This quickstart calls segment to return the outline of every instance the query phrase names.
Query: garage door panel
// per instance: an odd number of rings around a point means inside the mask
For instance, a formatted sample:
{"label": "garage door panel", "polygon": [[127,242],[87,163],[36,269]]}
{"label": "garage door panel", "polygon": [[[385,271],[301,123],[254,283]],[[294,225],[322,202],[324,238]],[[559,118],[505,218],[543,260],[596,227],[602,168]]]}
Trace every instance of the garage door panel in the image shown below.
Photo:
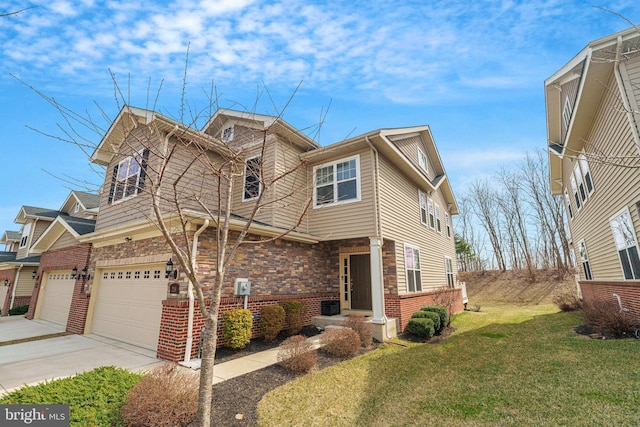
{"label": "garage door panel", "polygon": [[159,335],[162,307],[162,301],[166,298],[167,280],[162,273],[163,265],[139,267],[125,267],[114,270],[106,270],[101,273],[101,281],[98,288],[94,311],[92,332],[132,344],[151,349],[156,349]]}
{"label": "garage door panel", "polygon": [[53,271],[48,273],[44,278],[40,292],[42,294],[39,300],[40,308],[38,318],[66,326],[71,305],[75,284],[75,280],[70,277],[69,271]]}

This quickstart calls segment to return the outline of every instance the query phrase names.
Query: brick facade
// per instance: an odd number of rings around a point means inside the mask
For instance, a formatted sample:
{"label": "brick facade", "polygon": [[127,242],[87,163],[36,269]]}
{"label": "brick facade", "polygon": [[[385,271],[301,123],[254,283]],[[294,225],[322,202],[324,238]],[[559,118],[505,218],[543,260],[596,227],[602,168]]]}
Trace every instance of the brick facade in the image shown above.
{"label": "brick facade", "polygon": [[397,318],[399,323],[399,332],[404,331],[412,314],[420,310],[421,307],[428,304],[444,305],[444,301],[452,300],[452,314],[458,313],[464,311],[464,305],[462,301],[462,291],[458,288],[453,289],[435,289],[430,291],[424,292],[401,295],[385,295],[385,308],[387,317]]}
{"label": "brick facade", "polygon": [[614,293],[620,296],[623,307],[627,309],[637,317],[640,318],[640,281],[581,281],[579,282],[584,302],[592,302],[597,300],[608,301],[606,300],[616,301]]}
{"label": "brick facade", "polygon": [[38,280],[30,299],[29,306],[29,310],[26,317],[33,320],[42,283],[45,273],[52,271],[63,270],[71,270],[75,267],[78,271],[78,276],[74,287],[71,305],[66,327],[66,331],[79,334],[85,333],[84,332],[89,301],[89,296],[84,293],[84,285],[83,280],[80,276],[80,272],[84,267],[88,265],[92,246],[89,242],[81,245],[44,252],[41,256],[38,272]]}

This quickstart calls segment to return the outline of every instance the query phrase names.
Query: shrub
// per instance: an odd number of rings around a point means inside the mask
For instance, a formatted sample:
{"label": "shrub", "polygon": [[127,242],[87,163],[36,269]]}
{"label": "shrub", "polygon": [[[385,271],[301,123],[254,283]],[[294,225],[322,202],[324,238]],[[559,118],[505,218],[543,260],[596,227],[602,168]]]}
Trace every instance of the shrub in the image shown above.
{"label": "shrub", "polygon": [[362,347],[367,348],[372,344],[373,340],[373,335],[374,329],[373,325],[365,316],[358,314],[353,314],[348,316],[346,321],[345,326],[355,331],[359,336]]}
{"label": "shrub", "polygon": [[252,325],[252,314],[250,310],[244,309],[233,309],[223,313],[223,335],[226,341],[226,346],[233,349],[242,349],[250,342]]}
{"label": "shrub", "polygon": [[558,306],[560,310],[565,312],[572,311],[576,311],[582,309],[582,301],[578,297],[575,292],[566,292],[564,293],[556,294],[553,298],[553,303]]}
{"label": "shrub", "polygon": [[277,359],[280,365],[289,370],[296,373],[306,373],[312,370],[317,364],[317,351],[313,348],[313,344],[307,340],[303,335],[295,335],[288,338],[280,344]]}
{"label": "shrub", "polygon": [[29,308],[29,305],[23,305],[21,306],[17,306],[10,309],[8,313],[10,314],[8,315],[21,315],[26,314]]}
{"label": "shrub", "polygon": [[124,418],[130,427],[155,426],[183,426],[189,424],[193,419],[197,410],[198,386],[197,376],[175,364],[165,364],[153,369],[147,374],[132,388],[127,396],[122,409]]}
{"label": "shrub", "polygon": [[435,332],[437,333],[441,331],[441,319],[439,314],[431,311],[419,311],[412,314],[411,318],[427,318],[432,320]]}
{"label": "shrub", "polygon": [[620,338],[632,336],[638,326],[637,322],[633,315],[626,311],[621,310],[616,300],[597,300],[592,302],[585,302],[583,305],[583,315],[585,323],[598,332],[606,336],[616,338]]}
{"label": "shrub", "polygon": [[440,323],[443,328],[449,325],[449,316],[446,308],[441,306],[433,305],[425,305],[419,310],[429,312],[433,312],[437,313],[440,317]]}
{"label": "shrub", "polygon": [[305,307],[303,301],[293,300],[282,302],[282,305],[286,315],[286,322],[287,328],[289,335],[295,335],[299,333],[304,325],[304,321]]}
{"label": "shrub", "polygon": [[0,397],[0,404],[68,404],[70,408],[70,425],[105,426],[123,426],[124,422],[121,415],[120,409],[129,390],[137,383],[141,376],[124,369],[109,367],[101,367],[72,377],[50,381],[32,386],[25,386]]}
{"label": "shrub", "polygon": [[260,309],[260,328],[263,335],[264,341],[269,342],[273,341],[277,336],[279,332],[283,329],[286,315],[283,307],[278,305],[268,305],[270,306],[265,306]]}
{"label": "shrub", "polygon": [[411,318],[408,323],[407,330],[412,334],[427,340],[433,336],[435,332],[434,325],[432,320],[428,318]]}
{"label": "shrub", "polygon": [[320,335],[320,340],[323,350],[336,357],[345,358],[353,357],[358,351],[361,346],[360,340],[358,334],[353,330],[349,328],[328,328]]}

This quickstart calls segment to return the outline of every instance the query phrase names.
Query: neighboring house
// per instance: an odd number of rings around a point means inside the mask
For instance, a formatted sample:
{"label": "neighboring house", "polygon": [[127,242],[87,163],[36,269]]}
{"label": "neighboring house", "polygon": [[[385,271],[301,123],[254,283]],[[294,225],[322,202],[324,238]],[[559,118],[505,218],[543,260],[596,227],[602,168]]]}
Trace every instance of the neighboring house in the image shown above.
{"label": "neighboring house", "polygon": [[[11,308],[29,304],[35,281],[40,260],[40,256],[31,251],[32,244],[39,238],[42,233],[55,219],[59,215],[58,211],[43,208],[28,206],[22,206],[14,222],[22,225],[19,241],[15,252],[5,252],[0,258],[0,282],[4,284],[7,291],[0,299],[3,299],[2,316],[7,316]],[[12,245],[12,241],[7,240],[11,232],[6,232],[0,244]]]}
{"label": "neighboring house", "polygon": [[[451,217],[459,211],[428,126],[380,130],[322,147],[280,118],[219,109],[202,131],[193,130],[159,114],[131,107],[124,107],[91,157],[94,162],[108,168],[94,232],[79,237],[78,241],[93,244],[85,290],[90,296],[85,332],[98,334],[155,350],[161,358],[175,361],[196,356],[197,342],[202,321],[196,308],[192,337],[188,330],[189,307],[188,282],[179,271],[164,272],[173,253],[155,224],[149,188],[157,181],[163,158],[172,153],[162,174],[181,178],[176,193],[184,202],[182,216],[188,225],[187,245],[196,249],[198,272],[205,286],[214,277],[216,230],[203,210],[200,200],[213,211],[231,209],[231,232],[234,236],[250,215],[259,193],[267,203],[257,214],[250,230],[253,239],[280,235],[284,230],[293,229],[289,234],[274,241],[241,246],[227,273],[220,311],[246,306],[257,315],[261,306],[292,299],[304,301],[307,308],[306,323],[321,313],[322,302],[335,301],[342,314],[361,313],[371,316],[379,340],[403,330],[413,312],[438,297],[451,297],[456,311],[462,310],[461,292],[455,287],[457,270]],[[230,148],[239,151],[245,167],[236,177],[231,205],[218,207],[217,178],[205,165],[220,165]],[[178,224],[171,181],[162,188],[165,198],[159,206],[172,227]],[[236,294],[236,278],[251,281],[247,299]],[[288,168],[292,172],[267,191],[263,185]]]}
{"label": "neighboring house", "polygon": [[36,285],[31,295],[29,309],[26,317],[30,319],[42,319],[62,325],[69,332],[84,333],[89,297],[85,294],[84,290],[91,247],[91,243],[82,243],[78,241],[80,237],[94,231],[100,198],[94,194],[78,191],[72,191],[63,204],[57,216],[31,246],[31,252],[40,255],[40,263],[36,278]]}
{"label": "neighboring house", "polygon": [[640,262],[638,240],[640,229],[640,33],[637,29],[630,29],[591,42],[575,57],[545,81],[551,192],[564,200],[571,237],[580,275],[579,283],[583,298],[587,301],[599,300],[620,301],[622,307],[640,316]]}

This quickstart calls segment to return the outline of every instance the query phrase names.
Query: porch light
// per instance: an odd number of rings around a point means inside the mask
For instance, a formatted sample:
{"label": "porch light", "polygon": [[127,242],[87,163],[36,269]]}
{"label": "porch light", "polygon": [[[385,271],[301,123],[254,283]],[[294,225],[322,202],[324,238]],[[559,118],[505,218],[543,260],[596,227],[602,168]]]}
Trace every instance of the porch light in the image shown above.
{"label": "porch light", "polygon": [[84,266],[82,270],[81,271],[81,276],[83,280],[87,279],[87,270],[88,272],[87,266]]}
{"label": "porch light", "polygon": [[173,268],[173,264],[171,257],[167,262],[165,266],[165,278],[169,278],[170,275],[173,274],[174,278],[177,277],[177,273]]}
{"label": "porch light", "polygon": [[74,267],[71,271],[71,278],[74,279],[76,278],[78,270],[77,267]]}
{"label": "porch light", "polygon": [[32,273],[32,279],[35,280],[37,279],[37,270],[34,270]]}
{"label": "porch light", "polygon": [[4,286],[9,286],[10,283],[8,279],[5,279],[4,282]]}

